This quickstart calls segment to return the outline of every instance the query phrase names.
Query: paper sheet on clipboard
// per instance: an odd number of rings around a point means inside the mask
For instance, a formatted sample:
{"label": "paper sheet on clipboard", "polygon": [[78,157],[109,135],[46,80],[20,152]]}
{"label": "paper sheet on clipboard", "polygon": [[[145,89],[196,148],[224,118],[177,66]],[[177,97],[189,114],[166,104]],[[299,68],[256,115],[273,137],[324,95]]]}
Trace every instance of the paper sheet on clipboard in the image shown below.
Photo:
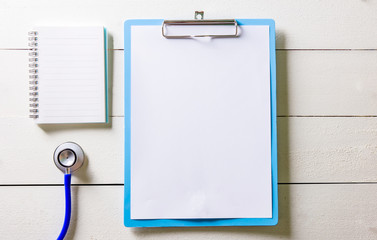
{"label": "paper sheet on clipboard", "polygon": [[241,34],[238,38],[192,39],[166,39],[161,36],[161,26],[132,26],[131,51],[131,213],[131,219],[250,218],[272,218],[271,165],[270,72],[269,26],[241,26]]}

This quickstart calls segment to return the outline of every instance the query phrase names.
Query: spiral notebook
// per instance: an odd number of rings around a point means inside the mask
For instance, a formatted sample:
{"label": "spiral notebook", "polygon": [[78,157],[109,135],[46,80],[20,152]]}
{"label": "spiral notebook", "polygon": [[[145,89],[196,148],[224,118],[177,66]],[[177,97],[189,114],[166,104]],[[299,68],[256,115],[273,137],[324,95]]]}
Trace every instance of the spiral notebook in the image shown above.
{"label": "spiral notebook", "polygon": [[41,124],[64,123],[104,123],[108,121],[107,92],[107,39],[106,30],[102,27],[36,27],[29,34],[29,45],[31,48],[29,54],[29,62],[30,118],[34,119],[36,123]]}

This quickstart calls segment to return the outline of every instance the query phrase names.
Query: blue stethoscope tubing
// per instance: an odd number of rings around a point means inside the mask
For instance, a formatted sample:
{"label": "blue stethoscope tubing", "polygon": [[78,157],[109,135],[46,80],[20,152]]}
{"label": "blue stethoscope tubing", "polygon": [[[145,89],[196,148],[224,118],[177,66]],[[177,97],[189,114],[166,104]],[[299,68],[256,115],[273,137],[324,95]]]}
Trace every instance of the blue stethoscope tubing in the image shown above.
{"label": "blue stethoscope tubing", "polygon": [[57,147],[54,152],[53,156],[55,165],[64,173],[65,202],[65,214],[64,223],[60,233],[57,240],[63,240],[67,234],[70,223],[71,213],[71,173],[77,170],[83,165],[85,157],[84,153],[81,147],[77,143],[71,142],[65,142]]}
{"label": "blue stethoscope tubing", "polygon": [[65,237],[68,230],[70,224],[71,210],[71,174],[65,174],[64,177],[65,197],[65,214],[64,223],[61,231],[57,239],[58,240],[63,240]]}

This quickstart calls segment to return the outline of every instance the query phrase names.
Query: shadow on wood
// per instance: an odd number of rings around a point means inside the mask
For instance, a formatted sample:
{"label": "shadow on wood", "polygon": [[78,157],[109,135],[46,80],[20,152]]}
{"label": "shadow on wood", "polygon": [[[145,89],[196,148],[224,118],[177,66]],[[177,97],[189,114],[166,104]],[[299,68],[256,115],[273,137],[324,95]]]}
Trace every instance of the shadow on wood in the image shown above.
{"label": "shadow on wood", "polygon": [[78,206],[78,201],[79,187],[71,187],[71,210],[72,208],[71,220],[69,228],[66,237],[63,239],[67,240],[74,239],[75,234],[77,225],[78,211],[79,211]]}

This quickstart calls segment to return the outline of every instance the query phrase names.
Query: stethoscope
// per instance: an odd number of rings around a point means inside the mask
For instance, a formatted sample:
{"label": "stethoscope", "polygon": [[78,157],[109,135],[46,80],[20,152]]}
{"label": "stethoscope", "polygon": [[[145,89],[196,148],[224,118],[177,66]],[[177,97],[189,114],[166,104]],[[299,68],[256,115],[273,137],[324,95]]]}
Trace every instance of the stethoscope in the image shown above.
{"label": "stethoscope", "polygon": [[81,147],[77,144],[73,142],[67,142],[60,145],[55,149],[53,157],[55,165],[64,173],[65,201],[65,217],[63,226],[61,231],[57,240],[63,240],[68,230],[70,222],[71,210],[71,174],[77,170],[83,165],[85,157],[84,153]]}

